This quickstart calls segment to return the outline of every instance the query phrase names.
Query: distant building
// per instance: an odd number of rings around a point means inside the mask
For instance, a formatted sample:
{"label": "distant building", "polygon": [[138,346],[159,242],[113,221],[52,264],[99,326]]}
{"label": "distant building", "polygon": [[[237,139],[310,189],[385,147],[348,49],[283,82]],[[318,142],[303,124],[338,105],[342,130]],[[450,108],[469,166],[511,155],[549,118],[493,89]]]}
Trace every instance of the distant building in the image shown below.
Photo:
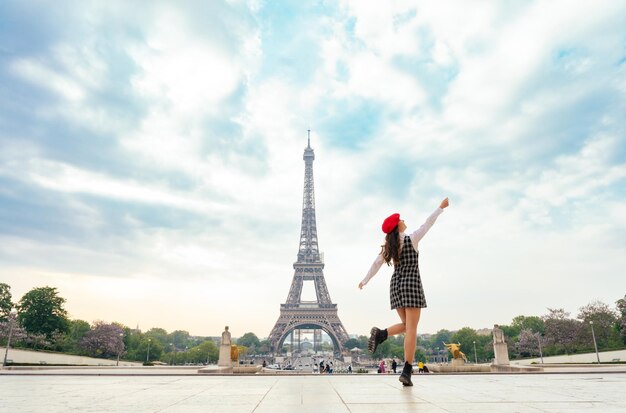
{"label": "distant building", "polygon": [[442,349],[444,350],[439,350],[426,355],[428,363],[448,363],[449,361],[449,351],[446,349]]}

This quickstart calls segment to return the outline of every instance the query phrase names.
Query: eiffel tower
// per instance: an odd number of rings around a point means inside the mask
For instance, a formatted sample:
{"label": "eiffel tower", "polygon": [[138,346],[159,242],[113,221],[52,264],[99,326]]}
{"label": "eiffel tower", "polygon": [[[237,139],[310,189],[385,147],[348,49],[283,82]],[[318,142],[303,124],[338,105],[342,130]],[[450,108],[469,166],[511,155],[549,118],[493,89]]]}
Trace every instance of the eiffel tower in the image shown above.
{"label": "eiffel tower", "polygon": [[[302,219],[299,249],[296,261],[293,265],[295,271],[286,302],[280,305],[280,315],[268,338],[274,352],[279,353],[284,342],[290,335],[292,348],[296,339],[299,350],[301,331],[313,331],[314,339],[313,347],[316,351],[321,343],[322,331],[326,332],[330,337],[334,345],[334,350],[337,355],[343,351],[343,345],[349,338],[347,333],[337,314],[337,304],[333,304],[330,297],[323,273],[324,264],[319,251],[316,224],[313,171],[314,152],[310,145],[310,129],[308,135],[308,145],[304,151],[305,170]],[[316,301],[302,301],[303,282],[314,282]]]}

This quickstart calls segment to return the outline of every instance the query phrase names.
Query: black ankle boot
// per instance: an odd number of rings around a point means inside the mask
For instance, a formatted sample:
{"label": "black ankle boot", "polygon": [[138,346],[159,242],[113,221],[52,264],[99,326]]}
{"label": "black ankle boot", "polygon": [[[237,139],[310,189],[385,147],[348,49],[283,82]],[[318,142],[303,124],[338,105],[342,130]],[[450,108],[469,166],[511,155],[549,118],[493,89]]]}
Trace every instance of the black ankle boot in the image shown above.
{"label": "black ankle boot", "polygon": [[413,386],[413,384],[411,380],[412,369],[412,365],[407,362],[405,362],[402,373],[401,374],[399,378],[399,381],[405,386]]}
{"label": "black ankle boot", "polygon": [[387,339],[388,333],[386,329],[382,330],[374,326],[371,330],[371,334],[368,343],[368,347],[369,351],[373,353],[379,345]]}

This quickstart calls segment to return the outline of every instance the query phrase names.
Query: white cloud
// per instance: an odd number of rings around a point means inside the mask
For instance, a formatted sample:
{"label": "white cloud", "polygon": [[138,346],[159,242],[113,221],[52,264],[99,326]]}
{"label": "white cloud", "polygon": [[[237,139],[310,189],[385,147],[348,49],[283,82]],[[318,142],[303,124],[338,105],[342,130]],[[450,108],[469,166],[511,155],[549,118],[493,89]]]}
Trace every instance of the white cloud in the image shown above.
{"label": "white cloud", "polygon": [[[147,45],[131,49],[131,54],[140,70],[139,74],[133,79],[133,86],[138,94],[164,110],[162,115],[185,117],[192,117],[207,113],[216,113],[222,100],[234,92],[241,79],[242,72],[236,62],[231,62],[229,57],[224,55],[209,42],[197,40],[193,33],[186,33],[185,22],[173,13],[168,13],[166,17],[156,20],[154,32],[148,33]],[[161,23],[173,27],[173,31],[167,35],[157,28]]]}
{"label": "white cloud", "polygon": [[347,60],[350,77],[348,95],[362,96],[368,99],[380,100],[384,104],[391,104],[391,109],[409,111],[424,101],[425,94],[420,86],[413,78],[390,67],[389,62],[382,61],[372,53],[359,53]]}
{"label": "white cloud", "polygon": [[611,159],[614,152],[618,150],[621,141],[615,136],[600,136],[593,137],[587,141],[579,153],[572,155],[565,155],[558,157],[555,161],[555,167],[542,173],[539,181],[526,191],[526,196],[531,199],[539,201],[555,207],[561,207],[574,200],[592,197],[600,191],[620,182],[626,178],[626,164],[612,165]]}
{"label": "white cloud", "polygon": [[42,88],[47,89],[63,98],[74,102],[83,100],[85,93],[81,85],[69,76],[59,73],[44,63],[38,62],[32,59],[24,58],[15,60],[11,65],[11,69],[14,75],[22,78]]}
{"label": "white cloud", "polygon": [[38,159],[32,159],[24,163],[7,163],[0,171],[0,175],[11,177],[15,179],[36,185],[49,190],[70,193],[90,194],[107,198],[135,202],[165,205],[170,207],[184,209],[195,212],[209,213],[222,211],[225,207],[218,202],[202,198],[178,191],[156,185],[148,186],[145,182],[141,183],[116,179],[100,174],[80,169],[66,164]]}

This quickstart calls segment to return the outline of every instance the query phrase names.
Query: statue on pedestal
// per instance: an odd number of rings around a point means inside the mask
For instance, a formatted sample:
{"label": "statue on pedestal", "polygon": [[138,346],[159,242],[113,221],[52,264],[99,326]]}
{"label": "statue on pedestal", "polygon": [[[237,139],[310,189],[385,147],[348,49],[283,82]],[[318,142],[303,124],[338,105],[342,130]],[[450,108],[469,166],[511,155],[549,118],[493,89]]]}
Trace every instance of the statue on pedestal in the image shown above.
{"label": "statue on pedestal", "polygon": [[451,343],[447,344],[443,342],[444,346],[450,351],[453,357],[452,364],[455,365],[463,365],[467,360],[466,356],[460,349],[460,343],[454,344],[456,343]]}
{"label": "statue on pedestal", "polygon": [[494,356],[494,364],[499,365],[509,365],[510,363],[508,355],[508,350],[503,331],[496,323],[492,331],[493,336]]}
{"label": "statue on pedestal", "polygon": [[214,373],[223,374],[232,374],[234,371],[233,364],[231,360],[231,347],[237,347],[232,345],[231,334],[229,331],[229,327],[225,325],[225,330],[221,336],[221,340],[219,348],[219,353],[218,366],[207,366],[198,370],[198,373],[210,374]]}
{"label": "statue on pedestal", "polygon": [[232,367],[231,356],[231,334],[229,331],[229,327],[225,325],[225,330],[222,335],[219,353],[219,357],[218,366],[223,367]]}

